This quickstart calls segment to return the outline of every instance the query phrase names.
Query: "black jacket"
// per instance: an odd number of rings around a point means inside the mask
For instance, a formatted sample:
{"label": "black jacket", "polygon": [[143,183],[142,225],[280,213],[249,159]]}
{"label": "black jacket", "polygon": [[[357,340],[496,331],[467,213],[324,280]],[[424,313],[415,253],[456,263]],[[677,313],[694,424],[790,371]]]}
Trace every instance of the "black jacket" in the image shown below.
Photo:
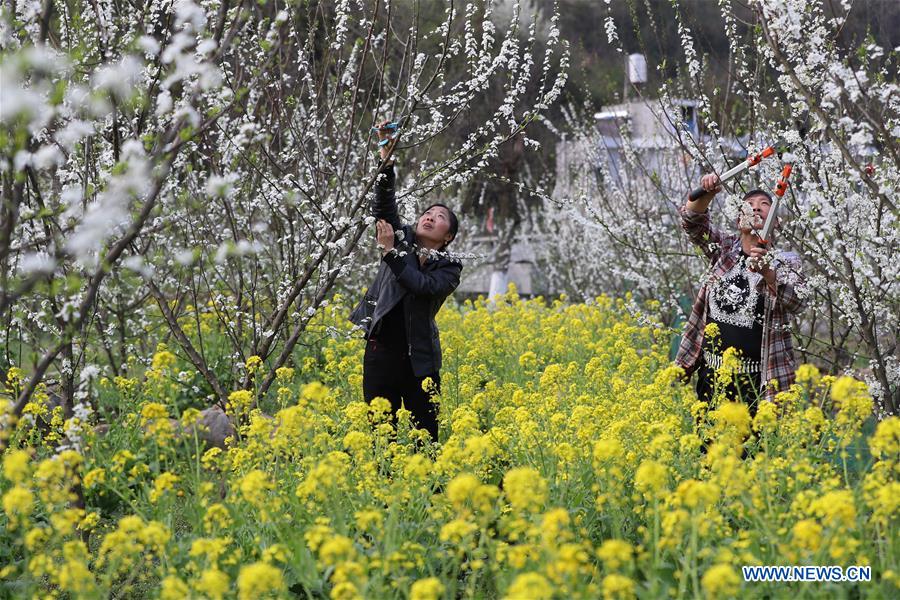
{"label": "black jacket", "polygon": [[414,228],[401,222],[395,200],[395,173],[392,165],[388,165],[382,171],[376,184],[372,210],[376,219],[385,219],[396,231],[401,231],[402,235],[395,235],[395,247],[399,253],[384,256],[374,281],[363,298],[350,315],[350,321],[363,328],[367,340],[377,324],[398,302],[402,301],[410,361],[416,377],[424,377],[440,371],[442,361],[439,334],[434,318],[447,297],[453,292],[460,282],[461,263],[446,256],[429,257],[421,268],[413,246],[415,242]]}

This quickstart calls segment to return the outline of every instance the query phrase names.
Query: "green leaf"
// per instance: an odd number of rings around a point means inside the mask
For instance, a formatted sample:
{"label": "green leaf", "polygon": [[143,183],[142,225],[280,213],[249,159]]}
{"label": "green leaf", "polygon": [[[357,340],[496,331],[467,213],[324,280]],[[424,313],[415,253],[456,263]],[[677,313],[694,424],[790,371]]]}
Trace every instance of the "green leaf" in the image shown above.
{"label": "green leaf", "polygon": [[50,104],[56,106],[63,102],[67,85],[67,79],[61,79],[55,83],[49,97]]}
{"label": "green leaf", "polygon": [[182,141],[187,141],[191,139],[195,132],[195,128],[191,125],[187,125],[181,129],[180,128],[179,135],[179,139]]}

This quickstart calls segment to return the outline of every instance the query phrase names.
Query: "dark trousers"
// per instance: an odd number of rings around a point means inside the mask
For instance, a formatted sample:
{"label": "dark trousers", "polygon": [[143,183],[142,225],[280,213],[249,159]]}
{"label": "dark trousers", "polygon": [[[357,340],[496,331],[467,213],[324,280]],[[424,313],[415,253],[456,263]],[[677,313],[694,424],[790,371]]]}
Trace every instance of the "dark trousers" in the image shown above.
{"label": "dark trousers", "polygon": [[[751,418],[755,417],[759,400],[759,394],[761,386],[761,374],[733,374],[732,382],[725,388],[724,393],[727,400],[734,402],[743,402],[747,404]],[[701,357],[701,365],[697,371],[696,392],[699,400],[707,403],[711,403],[715,390],[715,369],[709,368]],[[701,452],[706,455],[712,439],[702,439]],[[698,415],[696,419],[698,427],[705,415]],[[746,450],[742,450],[742,459],[747,457]],[[758,434],[753,431],[753,436],[758,439]]]}
{"label": "dark trousers", "polygon": [[[757,410],[758,398],[760,391],[760,373],[752,374],[737,374],[733,376],[732,381],[725,389],[724,393],[727,399],[732,402],[742,402],[747,403],[751,417],[755,417]],[[710,403],[714,395],[715,387],[715,370],[707,366],[701,357],[701,365],[697,371],[697,378],[696,391],[699,401]]]}
{"label": "dark trousers", "polygon": [[430,433],[433,441],[438,441],[437,407],[432,400],[432,394],[422,389],[422,382],[429,376],[434,382],[439,394],[440,378],[438,372],[424,377],[415,377],[409,357],[405,352],[384,346],[375,339],[370,339],[367,343],[364,357],[363,380],[363,389],[364,399],[368,402],[377,397],[381,397],[390,401],[392,412],[395,416],[401,405],[411,412],[414,427],[424,429]]}

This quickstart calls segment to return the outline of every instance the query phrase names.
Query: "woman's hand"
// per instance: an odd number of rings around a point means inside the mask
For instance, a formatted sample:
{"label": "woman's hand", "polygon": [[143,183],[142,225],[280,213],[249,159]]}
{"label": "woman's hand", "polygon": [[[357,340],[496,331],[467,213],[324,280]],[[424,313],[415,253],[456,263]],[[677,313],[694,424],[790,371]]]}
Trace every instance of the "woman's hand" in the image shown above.
{"label": "woman's hand", "polygon": [[386,144],[379,146],[380,155],[383,160],[387,158],[397,141],[398,133],[396,127],[387,127],[391,123],[388,119],[379,124],[376,131],[380,142],[386,139],[391,140]]}
{"label": "woman's hand", "polygon": [[394,249],[394,232],[392,226],[386,221],[380,218],[376,223],[376,238],[378,246],[382,251],[382,255],[386,254]]}

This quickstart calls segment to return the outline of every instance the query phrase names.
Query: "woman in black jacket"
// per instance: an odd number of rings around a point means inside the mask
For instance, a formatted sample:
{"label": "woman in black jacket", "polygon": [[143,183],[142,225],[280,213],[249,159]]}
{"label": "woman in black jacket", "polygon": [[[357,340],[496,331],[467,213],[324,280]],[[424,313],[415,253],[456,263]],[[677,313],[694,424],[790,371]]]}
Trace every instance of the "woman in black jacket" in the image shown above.
{"label": "woman in black jacket", "polygon": [[[440,388],[441,349],[438,330],[434,318],[445,300],[459,284],[462,264],[444,251],[458,232],[458,218],[445,204],[437,203],[430,205],[413,226],[401,223],[395,199],[395,174],[391,159],[383,167],[378,177],[372,208],[376,220],[376,238],[382,253],[382,262],[374,281],[350,317],[351,321],[363,328],[367,341],[364,360],[363,391],[366,402],[380,396],[389,400],[394,414],[402,405],[411,412],[415,426],[427,430],[435,442],[438,437],[437,408],[432,400],[432,393]],[[384,123],[378,130],[380,140],[389,139],[391,131]],[[381,146],[382,161],[388,157],[394,141]],[[433,379],[434,387],[430,390],[422,390],[425,378]]]}

